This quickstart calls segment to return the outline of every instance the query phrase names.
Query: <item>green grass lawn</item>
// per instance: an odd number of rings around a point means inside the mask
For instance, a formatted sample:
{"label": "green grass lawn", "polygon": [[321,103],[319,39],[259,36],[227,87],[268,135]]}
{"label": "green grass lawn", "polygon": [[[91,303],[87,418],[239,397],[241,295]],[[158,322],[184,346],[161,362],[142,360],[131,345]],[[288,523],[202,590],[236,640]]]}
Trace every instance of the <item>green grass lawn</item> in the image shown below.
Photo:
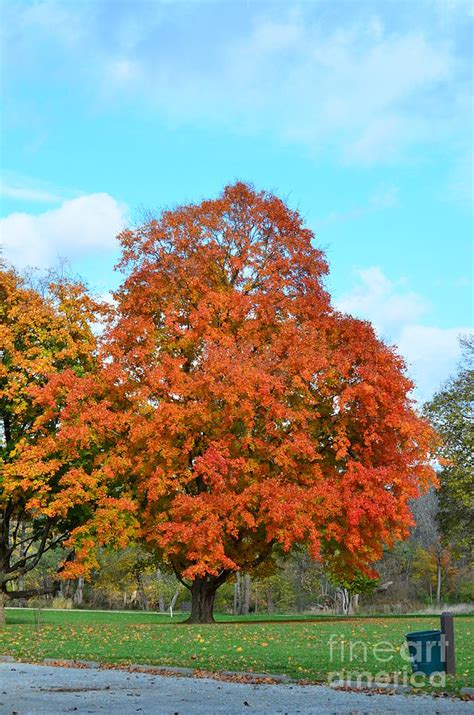
{"label": "green grass lawn", "polygon": [[[135,612],[125,613],[74,611],[41,611],[39,624],[34,609],[7,609],[7,626],[0,633],[0,652],[30,662],[39,661],[45,658],[97,660],[101,662],[125,664],[138,663],[193,667],[211,671],[229,670],[280,673],[310,681],[325,681],[330,672],[402,673],[404,669],[412,670],[399,652],[407,632],[440,628],[437,616],[394,617],[374,617],[345,619],[322,617],[309,621],[301,617],[278,616],[258,623],[258,616],[245,618],[219,617],[217,624],[203,626],[182,624],[184,616],[178,615],[171,621],[169,616]],[[474,684],[474,619],[467,616],[455,616],[457,677],[450,678],[446,689],[453,690]],[[379,643],[383,643],[385,662],[378,661],[373,649]],[[331,637],[334,644],[331,652],[329,644]],[[386,651],[392,645],[396,653]],[[350,642],[353,649],[350,658]]]}

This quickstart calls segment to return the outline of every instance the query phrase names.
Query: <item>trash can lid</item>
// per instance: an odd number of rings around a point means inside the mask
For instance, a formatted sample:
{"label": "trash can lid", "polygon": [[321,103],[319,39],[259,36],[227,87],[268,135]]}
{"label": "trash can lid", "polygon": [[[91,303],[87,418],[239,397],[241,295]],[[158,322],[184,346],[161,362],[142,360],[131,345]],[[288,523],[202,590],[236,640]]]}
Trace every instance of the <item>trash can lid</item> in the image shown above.
{"label": "trash can lid", "polygon": [[427,630],[425,631],[416,632],[408,633],[406,634],[406,638],[414,639],[417,638],[431,636],[440,636],[442,632],[441,630]]}

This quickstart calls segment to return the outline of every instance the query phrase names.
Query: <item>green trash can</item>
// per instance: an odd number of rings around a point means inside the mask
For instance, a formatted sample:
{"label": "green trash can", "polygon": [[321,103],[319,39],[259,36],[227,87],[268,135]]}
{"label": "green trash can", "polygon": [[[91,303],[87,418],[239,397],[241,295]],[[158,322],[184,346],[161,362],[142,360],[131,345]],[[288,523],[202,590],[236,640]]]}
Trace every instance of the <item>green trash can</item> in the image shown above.
{"label": "green trash can", "polygon": [[446,666],[443,639],[441,630],[430,630],[411,633],[406,634],[406,638],[412,667],[414,673],[420,672],[429,675],[440,672],[445,672]]}

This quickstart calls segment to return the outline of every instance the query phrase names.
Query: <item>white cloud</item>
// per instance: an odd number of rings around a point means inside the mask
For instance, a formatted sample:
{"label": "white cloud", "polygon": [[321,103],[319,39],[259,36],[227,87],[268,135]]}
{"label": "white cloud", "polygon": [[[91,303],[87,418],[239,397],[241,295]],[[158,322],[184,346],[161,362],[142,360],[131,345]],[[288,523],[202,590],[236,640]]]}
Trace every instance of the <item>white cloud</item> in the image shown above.
{"label": "white cloud", "polygon": [[289,3],[283,11],[281,3],[255,3],[243,14],[238,3],[188,3],[186,13],[174,3],[138,1],[131,6],[98,0],[85,6],[80,3],[68,5],[52,0],[39,0],[32,6],[15,6],[6,24],[7,57],[34,72],[53,66],[69,78],[72,68],[74,80],[93,84],[107,107],[110,101],[150,104],[162,115],[178,123],[212,123],[239,132],[259,133],[302,144],[310,152],[335,151],[344,161],[365,164],[402,160],[408,148],[448,138],[461,154],[470,134],[470,106],[462,99],[470,95],[470,66],[460,30],[469,21],[467,5],[451,12],[449,23],[440,8],[426,4],[400,6],[395,15],[388,4],[379,5],[376,16],[370,3],[344,3],[344,13],[335,12],[331,1],[303,4]]}
{"label": "white cloud", "polygon": [[474,331],[468,327],[439,328],[422,324],[419,319],[431,309],[428,302],[419,294],[407,288],[404,281],[392,282],[378,266],[357,271],[358,281],[352,291],[341,296],[335,303],[338,309],[349,314],[371,321],[379,335],[391,344],[396,344],[400,353],[406,361],[408,372],[415,384],[415,396],[421,402],[428,400],[454,370],[460,357],[459,336]]}
{"label": "white cloud", "polygon": [[418,399],[422,401],[429,399],[433,394],[455,370],[461,355],[459,343],[459,336],[474,332],[471,327],[445,328],[440,328],[421,325],[407,325],[402,328],[397,341],[397,346],[407,362],[408,370],[415,380]]}
{"label": "white cloud", "polygon": [[[214,66],[205,70],[201,67],[140,54],[117,58],[106,76],[106,86],[109,91],[111,78],[117,80],[117,91],[137,91],[177,121],[193,119],[223,123],[234,129],[248,131],[269,131],[280,138],[305,145],[314,153],[335,144],[344,161],[367,164],[395,159],[415,142],[425,142],[445,129],[447,118],[438,112],[428,114],[423,107],[423,98],[435,92],[452,77],[453,61],[448,47],[431,43],[420,33],[374,37],[373,32],[362,32],[359,26],[328,30],[318,23],[306,23],[303,17],[294,13],[285,20],[259,20],[249,35],[235,39],[220,51]],[[455,106],[448,121],[452,122]]]}
{"label": "white cloud", "polygon": [[20,202],[54,204],[58,204],[67,199],[79,195],[79,192],[75,191],[60,189],[48,182],[38,180],[32,177],[4,170],[0,179],[0,196],[7,199]]}
{"label": "white cloud", "polygon": [[5,259],[20,268],[28,266],[46,267],[52,265],[60,257],[75,259],[87,253],[108,251],[116,247],[115,236],[124,228],[125,218],[125,208],[107,193],[95,193],[64,201],[59,208],[47,211],[36,215],[25,213],[13,213],[0,220],[0,241]]}
{"label": "white cloud", "polygon": [[429,305],[425,299],[417,293],[406,289],[402,281],[396,283],[389,280],[379,267],[371,267],[366,269],[357,271],[358,283],[351,292],[343,295],[336,302],[336,306],[339,310],[362,317],[371,321],[379,334],[389,336],[398,331],[399,326],[405,323],[415,321],[428,310]]}
{"label": "white cloud", "polygon": [[57,194],[38,188],[31,188],[24,186],[17,186],[5,183],[3,180],[0,180],[0,195],[6,198],[14,200],[47,203],[55,203],[61,200]]}

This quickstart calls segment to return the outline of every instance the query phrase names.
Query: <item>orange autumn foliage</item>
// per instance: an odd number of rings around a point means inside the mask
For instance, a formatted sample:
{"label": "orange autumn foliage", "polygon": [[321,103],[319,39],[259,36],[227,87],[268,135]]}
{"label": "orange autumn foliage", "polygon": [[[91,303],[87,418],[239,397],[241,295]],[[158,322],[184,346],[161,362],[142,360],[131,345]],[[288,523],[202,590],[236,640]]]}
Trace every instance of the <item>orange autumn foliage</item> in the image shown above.
{"label": "orange autumn foliage", "polygon": [[[3,499],[24,489],[28,512],[64,521],[75,514],[66,545],[75,552],[75,561],[65,564],[64,577],[85,573],[95,566],[96,545],[142,539],[191,586],[204,580],[212,591],[237,569],[248,571],[271,559],[274,549],[307,543],[312,556],[330,563],[332,572],[350,573],[370,572],[370,564],[381,557],[382,548],[407,535],[411,520],[409,503],[435,479],[429,460],[434,438],[430,426],[415,413],[403,362],[394,350],[377,339],[370,324],[340,313],[332,307],[324,282],[328,269],[324,255],[314,247],[314,235],[280,199],[241,183],[226,187],[220,198],[167,211],[137,229],[121,233],[125,278],[115,297],[98,351],[93,332],[78,332],[65,365],[46,364],[44,378],[29,394],[35,403],[35,417],[7,465]],[[92,318],[81,296],[76,296],[72,325],[82,310]],[[79,348],[93,356],[91,368],[80,370]],[[213,598],[195,615],[195,619],[211,620]]]}
{"label": "orange autumn foliage", "polygon": [[184,580],[214,577],[220,582],[237,569],[248,570],[270,557],[275,545],[287,550],[295,544],[307,543],[313,557],[330,561],[346,573],[366,568],[381,556],[383,546],[406,536],[411,520],[408,503],[434,479],[429,460],[433,436],[428,424],[415,413],[403,361],[392,348],[378,340],[370,324],[340,313],[332,307],[323,282],[328,269],[324,255],[314,247],[314,235],[278,197],[239,183],[226,187],[220,198],[168,211],[137,229],[122,232],[124,282],[116,294],[116,308],[105,336],[103,377],[111,407],[110,424],[115,420],[114,464],[127,488],[133,491],[141,537],[165,559]]}
{"label": "orange autumn foliage", "polygon": [[[104,470],[96,470],[97,456],[104,447],[106,419],[109,415],[107,404],[96,395],[100,365],[97,358],[97,340],[91,328],[102,308],[87,295],[84,286],[61,278],[33,287],[11,270],[3,269],[0,275],[0,340],[1,350],[0,373],[0,412],[1,426],[0,457],[0,588],[11,598],[23,597],[13,587],[21,576],[35,566],[46,551],[57,546],[65,546],[83,557],[81,564],[68,561],[63,576],[72,576],[78,569],[87,571],[95,562],[91,546],[114,538],[113,530],[106,527],[112,523],[123,539],[124,508],[123,497],[117,500],[112,479],[106,480]],[[98,430],[102,416],[105,425]]]}

